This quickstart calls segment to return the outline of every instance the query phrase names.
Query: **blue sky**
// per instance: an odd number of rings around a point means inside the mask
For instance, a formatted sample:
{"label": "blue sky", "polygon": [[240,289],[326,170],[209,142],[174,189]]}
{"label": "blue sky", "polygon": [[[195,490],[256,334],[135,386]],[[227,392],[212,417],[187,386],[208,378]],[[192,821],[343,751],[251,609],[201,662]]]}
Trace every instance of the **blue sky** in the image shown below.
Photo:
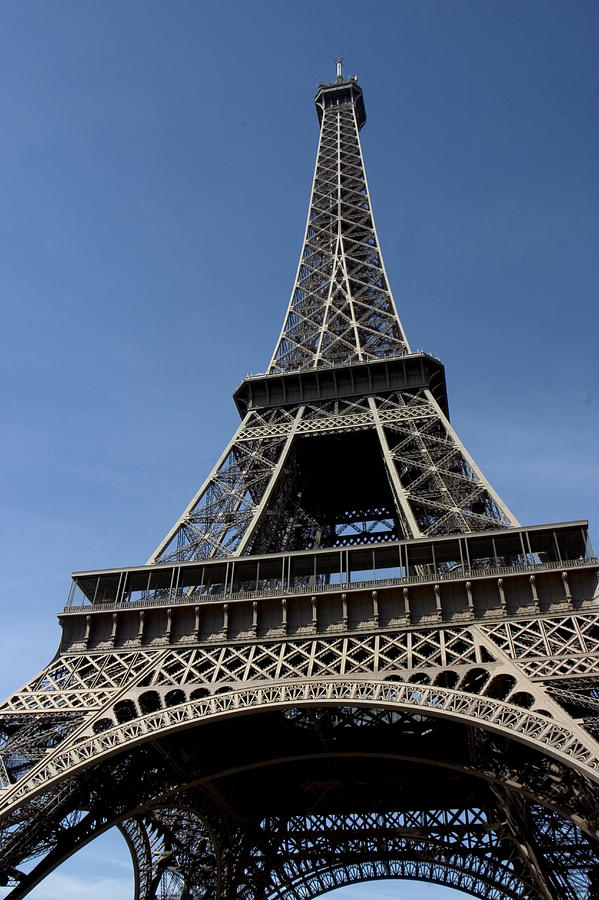
{"label": "blue sky", "polygon": [[[65,602],[71,570],[143,562],[195,492],[237,424],[231,393],[245,374],[264,370],[278,335],[300,252],[317,140],[317,122],[312,99],[318,81],[332,79],[338,54],[363,86],[368,118],[362,137],[376,221],[391,285],[411,344],[441,357],[446,366],[452,423],[497,490],[523,524],[587,518],[599,546],[597,405],[598,81],[599,5],[593,0],[394,0],[390,2],[157,2],[153,0],[18,0],[0,8],[0,92],[4,140],[0,146],[0,292],[3,310],[0,361],[3,395],[1,534],[5,575],[0,686],[6,695],[47,663],[58,642],[55,614]],[[92,877],[106,878],[108,849],[94,848],[88,861],[55,878],[87,879],[86,897],[102,896]],[[416,897],[413,886],[396,886],[387,894],[374,887],[355,888],[352,897]],[[114,900],[126,875],[118,863],[109,872]],[[31,894],[39,900],[55,896],[49,883]],[[105,838],[122,860],[117,841]]]}

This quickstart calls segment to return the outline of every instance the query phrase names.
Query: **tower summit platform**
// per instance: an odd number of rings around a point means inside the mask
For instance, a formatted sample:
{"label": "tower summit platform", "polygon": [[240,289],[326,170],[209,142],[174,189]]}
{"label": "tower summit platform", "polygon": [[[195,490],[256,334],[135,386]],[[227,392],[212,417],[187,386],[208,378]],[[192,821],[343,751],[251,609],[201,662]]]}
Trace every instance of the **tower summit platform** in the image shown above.
{"label": "tower summit platform", "polygon": [[349,78],[344,78],[342,72],[342,60],[337,60],[337,76],[334,82],[319,84],[315,100],[319,123],[322,124],[323,114],[325,108],[346,103],[350,103],[355,109],[358,129],[362,128],[366,121],[366,113],[362,90],[358,84],[357,75]]}

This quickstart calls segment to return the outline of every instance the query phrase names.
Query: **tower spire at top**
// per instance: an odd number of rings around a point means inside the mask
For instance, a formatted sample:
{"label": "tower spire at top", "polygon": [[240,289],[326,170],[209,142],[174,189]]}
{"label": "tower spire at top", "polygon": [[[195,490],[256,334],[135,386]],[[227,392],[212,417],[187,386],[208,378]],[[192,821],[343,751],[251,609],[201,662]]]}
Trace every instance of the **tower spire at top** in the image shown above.
{"label": "tower spire at top", "polygon": [[343,60],[338,58],[336,81],[319,85],[315,100],[321,131],[305,236],[295,283],[283,328],[270,364],[270,373],[300,369],[328,367],[332,365],[402,355],[410,351],[388,283],[376,232],[358,132],[367,120],[362,92],[355,77],[343,79]]}

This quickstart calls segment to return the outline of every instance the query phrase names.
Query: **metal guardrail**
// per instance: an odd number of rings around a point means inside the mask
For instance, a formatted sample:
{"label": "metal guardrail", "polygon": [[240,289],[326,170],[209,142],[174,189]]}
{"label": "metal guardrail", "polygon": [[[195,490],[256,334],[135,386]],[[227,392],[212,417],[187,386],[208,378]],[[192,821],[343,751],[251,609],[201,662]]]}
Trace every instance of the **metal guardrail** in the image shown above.
{"label": "metal guardrail", "polygon": [[330,361],[326,360],[319,360],[319,365],[317,369],[312,366],[302,366],[291,368],[282,369],[275,372],[250,372],[246,374],[246,378],[268,377],[294,374],[313,373],[319,370],[330,369],[338,367],[358,367],[370,363],[375,363],[383,360],[402,359],[408,356],[425,355],[441,363],[441,359],[428,351],[420,348],[416,348],[409,351],[399,352],[395,351],[389,354],[374,355],[366,359],[356,359],[353,355],[341,360]]}
{"label": "metal guardrail", "polygon": [[93,610],[110,611],[152,607],[165,607],[176,605],[238,601],[275,598],[283,595],[287,597],[335,593],[384,587],[430,584],[452,581],[535,573],[576,568],[584,568],[599,564],[597,557],[587,557],[580,559],[529,564],[520,566],[510,566],[488,567],[477,569],[459,569],[433,575],[420,575],[366,580],[353,582],[340,582],[317,585],[291,586],[279,586],[271,588],[222,593],[195,593],[115,603],[88,603],[76,606],[64,606],[63,613],[77,613]]}

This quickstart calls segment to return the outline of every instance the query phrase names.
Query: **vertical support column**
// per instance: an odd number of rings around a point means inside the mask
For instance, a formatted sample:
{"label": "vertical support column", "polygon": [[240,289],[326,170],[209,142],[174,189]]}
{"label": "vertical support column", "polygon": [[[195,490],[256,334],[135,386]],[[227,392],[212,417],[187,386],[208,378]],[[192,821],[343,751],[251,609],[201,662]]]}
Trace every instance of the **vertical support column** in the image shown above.
{"label": "vertical support column", "polygon": [[436,617],[438,622],[442,622],[442,609],[441,600],[440,585],[435,583],[434,588],[435,601],[436,613]]}
{"label": "vertical support column", "polygon": [[403,587],[404,612],[406,621],[409,625],[411,621],[411,613],[409,597],[409,591],[407,587]]}
{"label": "vertical support column", "polygon": [[87,614],[85,618],[86,624],[84,638],[84,646],[87,651],[88,648],[91,631],[91,615]]}
{"label": "vertical support column", "polygon": [[227,638],[229,637],[229,604],[224,602],[223,607],[223,629],[224,637]]}
{"label": "vertical support column", "polygon": [[465,581],[465,586],[469,613],[472,618],[475,616],[475,611],[473,598],[472,591],[472,586],[471,581]]}
{"label": "vertical support column", "polygon": [[378,594],[376,590],[372,591],[373,613],[373,618],[375,627],[379,627],[380,622],[379,611]]}
{"label": "vertical support column", "polygon": [[539,599],[536,584],[536,579],[535,575],[530,575],[529,579],[534,607],[537,614],[540,610]]}
{"label": "vertical support column", "polygon": [[348,607],[347,594],[343,592],[341,596],[342,604],[342,622],[344,630],[347,630],[348,626]]}
{"label": "vertical support column", "polygon": [[563,583],[565,599],[569,610],[573,609],[572,608],[572,596],[567,572],[563,571],[561,574],[562,582]]}
{"label": "vertical support column", "polygon": [[117,631],[118,621],[118,616],[117,612],[113,612],[112,617],[112,627],[110,639],[111,646],[114,647],[115,645]]}
{"label": "vertical support column", "polygon": [[500,604],[503,615],[507,614],[507,606],[504,588],[504,582],[503,578],[499,578],[497,581],[498,590],[500,599]]}

